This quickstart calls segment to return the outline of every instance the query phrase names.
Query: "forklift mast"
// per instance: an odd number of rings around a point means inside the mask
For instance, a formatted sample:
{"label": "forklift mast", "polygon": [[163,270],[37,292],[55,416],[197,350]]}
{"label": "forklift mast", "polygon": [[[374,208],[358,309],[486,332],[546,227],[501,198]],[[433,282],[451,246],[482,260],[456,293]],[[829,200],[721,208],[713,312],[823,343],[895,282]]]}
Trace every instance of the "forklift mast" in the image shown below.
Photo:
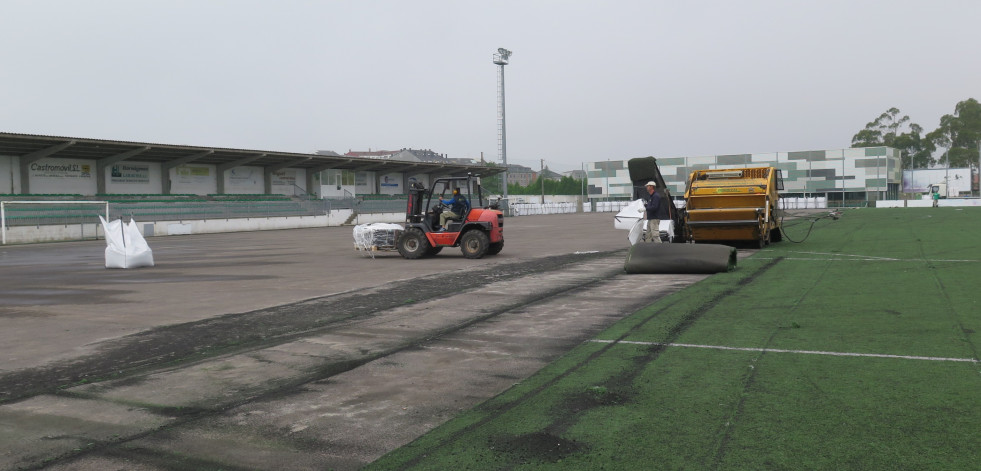
{"label": "forklift mast", "polygon": [[427,192],[426,188],[420,182],[413,182],[409,188],[408,199],[406,213],[406,222],[413,223],[417,223],[422,222],[426,210],[423,205],[423,199]]}

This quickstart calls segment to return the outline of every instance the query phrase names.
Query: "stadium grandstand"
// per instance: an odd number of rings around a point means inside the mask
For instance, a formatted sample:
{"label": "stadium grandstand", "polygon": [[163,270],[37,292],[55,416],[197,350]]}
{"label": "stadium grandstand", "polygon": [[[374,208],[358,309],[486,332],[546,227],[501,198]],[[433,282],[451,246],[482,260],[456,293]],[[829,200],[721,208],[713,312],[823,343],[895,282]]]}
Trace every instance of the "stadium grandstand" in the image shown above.
{"label": "stadium grandstand", "polygon": [[502,169],[456,161],[426,162],[351,156],[322,150],[311,154],[37,135],[0,133],[0,202],[4,202],[2,227],[67,225],[98,222],[95,216],[107,213],[112,218],[124,217],[158,222],[296,217],[301,216],[323,216],[333,210],[399,212],[404,210],[406,189],[413,181],[427,185],[436,177],[472,174],[486,176],[497,174]]}

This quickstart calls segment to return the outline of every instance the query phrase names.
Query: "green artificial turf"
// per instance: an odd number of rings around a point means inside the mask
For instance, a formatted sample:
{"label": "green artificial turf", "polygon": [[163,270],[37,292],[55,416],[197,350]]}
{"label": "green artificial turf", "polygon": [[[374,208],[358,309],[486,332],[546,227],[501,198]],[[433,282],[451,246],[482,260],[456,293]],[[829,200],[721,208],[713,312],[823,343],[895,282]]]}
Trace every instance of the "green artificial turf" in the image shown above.
{"label": "green artificial turf", "polygon": [[[587,342],[520,384],[373,463],[369,469],[899,469],[974,470],[981,461],[981,365],[977,361],[981,319],[978,290],[981,280],[981,208],[849,209],[840,220],[818,219],[805,241],[776,243],[741,262],[736,271],[713,276],[643,309],[596,336],[607,343]],[[806,219],[786,224],[788,238],[802,240],[812,222]],[[898,356],[835,356],[816,352]],[[973,361],[913,359],[909,356]]]}

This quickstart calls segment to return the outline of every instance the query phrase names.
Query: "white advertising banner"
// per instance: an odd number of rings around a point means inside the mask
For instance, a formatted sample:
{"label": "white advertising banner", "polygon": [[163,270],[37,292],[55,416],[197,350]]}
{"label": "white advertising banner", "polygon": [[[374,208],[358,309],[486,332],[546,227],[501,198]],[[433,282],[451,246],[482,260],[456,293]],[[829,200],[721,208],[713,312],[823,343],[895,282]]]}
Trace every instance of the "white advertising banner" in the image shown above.
{"label": "white advertising banner", "polygon": [[231,169],[227,173],[227,183],[231,186],[253,186],[260,182],[262,178],[262,169],[255,167],[236,167]]}
{"label": "white advertising banner", "polygon": [[356,194],[371,194],[378,193],[374,187],[373,181],[374,172],[355,172],[355,184]]}
{"label": "white advertising banner", "polygon": [[109,182],[123,184],[149,184],[150,180],[150,164],[120,163],[111,166]]}
{"label": "white advertising banner", "polygon": [[195,166],[183,165],[174,168],[175,176],[175,181],[184,184],[202,184],[211,179],[211,166]]}
{"label": "white advertising banner", "polygon": [[95,175],[95,161],[87,160],[76,160],[49,158],[43,158],[29,164],[28,169],[28,177],[30,181],[30,193],[50,193],[67,194],[71,193],[84,194],[95,194],[97,186]]}
{"label": "white advertising banner", "polygon": [[174,194],[194,194],[203,195],[212,194],[217,192],[217,181],[214,177],[216,170],[213,165],[183,165],[171,169],[171,185],[170,192]]}
{"label": "white advertising banner", "polygon": [[225,173],[226,193],[233,194],[260,194],[264,193],[263,175],[263,169],[259,167],[240,166],[231,169]]}
{"label": "white advertising banner", "polygon": [[398,173],[391,174],[386,174],[381,176],[379,180],[379,193],[392,195],[404,193],[401,187],[402,175]]}
{"label": "white advertising banner", "polygon": [[104,176],[106,183],[106,192],[121,194],[129,193],[140,194],[156,194],[162,192],[161,168],[159,163],[144,163],[122,162],[108,166],[105,170]]}
{"label": "white advertising banner", "polygon": [[283,169],[272,173],[271,185],[276,186],[289,186],[291,187],[297,183],[297,169]]}
{"label": "white advertising banner", "polygon": [[903,170],[903,193],[922,193],[926,192],[930,185],[947,182],[948,186],[948,194],[952,196],[957,196],[964,192],[969,195],[971,191],[971,170],[968,168],[949,169],[925,169]]}
{"label": "white advertising banner", "polygon": [[77,161],[58,159],[42,159],[31,163],[29,167],[29,174],[31,178],[66,179],[88,179],[92,178],[93,163],[86,161]]}
{"label": "white advertising banner", "polygon": [[274,194],[280,194],[288,196],[292,196],[306,191],[305,186],[306,170],[302,169],[288,168],[273,172],[270,177],[271,191]]}

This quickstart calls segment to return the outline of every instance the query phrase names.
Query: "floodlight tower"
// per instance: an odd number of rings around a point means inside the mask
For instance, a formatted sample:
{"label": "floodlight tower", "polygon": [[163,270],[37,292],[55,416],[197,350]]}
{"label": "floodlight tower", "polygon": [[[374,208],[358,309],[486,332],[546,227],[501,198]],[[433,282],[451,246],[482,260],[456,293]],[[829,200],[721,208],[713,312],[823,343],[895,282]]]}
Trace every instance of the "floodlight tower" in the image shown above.
{"label": "floodlight tower", "polygon": [[504,167],[503,180],[503,199],[507,202],[508,196],[508,179],[506,153],[506,131],[505,108],[505,89],[504,66],[508,64],[508,60],[512,52],[504,48],[498,48],[497,53],[493,55],[493,63],[499,66],[498,89],[498,112],[499,134],[499,152],[502,163]]}

